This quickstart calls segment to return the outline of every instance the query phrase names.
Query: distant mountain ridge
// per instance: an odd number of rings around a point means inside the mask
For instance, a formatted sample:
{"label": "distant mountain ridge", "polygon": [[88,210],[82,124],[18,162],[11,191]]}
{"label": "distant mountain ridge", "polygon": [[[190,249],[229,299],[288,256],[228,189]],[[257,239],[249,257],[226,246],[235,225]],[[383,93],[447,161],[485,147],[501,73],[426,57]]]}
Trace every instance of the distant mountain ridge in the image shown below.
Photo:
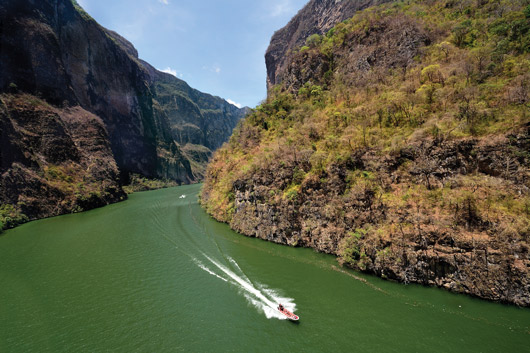
{"label": "distant mountain ridge", "polygon": [[233,129],[241,118],[249,112],[249,108],[239,108],[221,98],[204,93],[192,88],[184,81],[170,74],[158,71],[145,61],[140,60],[149,73],[150,79],[150,84],[153,88],[155,109],[168,120],[172,138],[182,147],[185,154],[192,164],[195,177],[202,178],[207,161],[213,152],[229,139]]}
{"label": "distant mountain ridge", "polygon": [[[102,185],[111,184],[118,199],[124,197],[120,185],[133,173],[152,178],[170,179],[180,183],[196,182],[201,179],[206,162],[212,151],[226,141],[239,120],[247,113],[247,109],[240,109],[219,98],[192,89],[183,81],[158,71],[138,58],[138,53],[132,44],[117,33],[103,28],[73,0],[5,0],[0,3],[0,80],[2,131],[0,204],[32,218],[58,214],[91,207],[84,199],[93,199],[93,206],[116,201]],[[105,162],[97,167],[103,171],[113,169],[114,173],[103,176],[99,187],[95,181],[88,190],[70,185],[70,179],[82,184],[83,173],[77,173],[75,177],[66,172],[67,165],[77,162],[79,167],[94,159],[86,150],[92,148],[90,139],[83,145],[77,144],[74,137],[82,129],[92,128],[91,123],[68,124],[66,117],[76,112],[80,114],[77,118],[90,116],[104,135]],[[86,159],[74,161],[69,157],[59,160],[50,159],[47,153],[43,153],[41,144],[31,144],[22,136],[29,136],[26,124],[32,124],[31,136],[45,134],[35,122],[52,113],[56,116],[53,125],[65,133],[65,143]],[[23,199],[28,194],[50,200],[50,205],[40,209],[39,200],[33,200],[31,208]],[[45,171],[50,167],[60,170],[66,180],[59,184]],[[37,186],[44,185],[56,191],[56,196],[52,197]],[[52,207],[53,201],[70,200],[62,207]],[[13,176],[13,171],[20,167],[25,171],[17,177]],[[27,120],[15,118],[15,113],[29,116]],[[11,158],[16,149],[23,158]],[[54,150],[53,142],[48,143],[47,150]],[[16,135],[20,139],[13,145]]]}

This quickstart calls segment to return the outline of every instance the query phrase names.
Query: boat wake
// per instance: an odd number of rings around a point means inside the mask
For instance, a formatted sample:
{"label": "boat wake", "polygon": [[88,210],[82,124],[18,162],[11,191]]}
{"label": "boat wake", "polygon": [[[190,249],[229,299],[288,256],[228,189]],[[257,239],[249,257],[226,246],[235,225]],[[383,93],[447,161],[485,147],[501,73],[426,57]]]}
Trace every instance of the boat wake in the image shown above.
{"label": "boat wake", "polygon": [[248,278],[234,259],[228,257],[229,263],[233,266],[232,270],[203,253],[202,254],[212,267],[210,268],[200,261],[195,259],[196,264],[203,270],[209,274],[215,277],[231,284],[237,287],[242,295],[246,298],[248,302],[269,319],[275,318],[282,320],[287,320],[286,316],[280,313],[277,309],[278,303],[282,303],[289,311],[294,312],[296,307],[294,299],[290,298],[282,297],[277,290],[270,289],[261,284],[253,282]]}
{"label": "boat wake", "polygon": [[[271,289],[257,282],[250,280],[235,260],[225,254],[213,236],[208,231],[201,222],[197,220],[192,210],[190,201],[188,205],[191,217],[199,231],[207,236],[216,246],[216,251],[223,259],[222,263],[198,249],[204,248],[203,244],[199,245],[191,233],[184,231],[183,233],[191,241],[192,247],[200,253],[200,260],[192,255],[188,251],[184,253],[191,258],[198,267],[207,273],[223,281],[232,285],[238,289],[240,294],[245,297],[248,302],[260,312],[264,314],[268,319],[276,318],[282,320],[287,320],[286,316],[277,310],[277,307],[280,302],[288,311],[294,312],[296,308],[294,299],[282,296],[278,290]],[[165,236],[170,241],[179,247],[177,243]]]}
{"label": "boat wake", "polygon": [[199,261],[195,259],[195,262],[199,267],[200,268],[213,276],[214,276],[220,279],[225,282],[228,282],[228,280],[218,275],[203,264]]}

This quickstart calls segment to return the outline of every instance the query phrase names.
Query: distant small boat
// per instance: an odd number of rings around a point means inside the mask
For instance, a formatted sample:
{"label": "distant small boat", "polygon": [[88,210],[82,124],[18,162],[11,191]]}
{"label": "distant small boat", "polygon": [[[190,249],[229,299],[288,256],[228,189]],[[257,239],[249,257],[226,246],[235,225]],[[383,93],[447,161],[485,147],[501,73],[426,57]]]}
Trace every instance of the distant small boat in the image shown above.
{"label": "distant small boat", "polygon": [[293,313],[287,310],[283,305],[279,304],[279,307],[278,305],[277,310],[288,318],[289,320],[294,321],[298,321],[299,319],[299,317]]}
{"label": "distant small boat", "polygon": [[186,198],[186,195],[182,195],[181,194],[180,199],[182,199]]}

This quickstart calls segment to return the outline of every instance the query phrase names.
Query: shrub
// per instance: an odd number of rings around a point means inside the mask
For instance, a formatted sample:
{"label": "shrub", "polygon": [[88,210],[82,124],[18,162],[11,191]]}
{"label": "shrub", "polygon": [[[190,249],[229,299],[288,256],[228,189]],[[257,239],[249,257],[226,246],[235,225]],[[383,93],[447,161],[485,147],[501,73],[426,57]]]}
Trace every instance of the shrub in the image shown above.
{"label": "shrub", "polygon": [[318,34],[313,34],[306,39],[306,45],[310,47],[310,48],[314,48],[318,46],[322,43],[322,37]]}
{"label": "shrub", "polygon": [[284,194],[284,196],[287,200],[291,201],[295,201],[297,200],[300,189],[300,185],[293,185],[289,188],[288,188]]}
{"label": "shrub", "polygon": [[432,65],[430,65],[422,69],[421,74],[422,83],[429,81],[430,82],[437,83],[441,83],[442,79],[442,75],[440,72],[440,65],[436,64]]}
{"label": "shrub", "polygon": [[354,232],[349,232],[345,238],[340,242],[338,254],[339,254],[339,262],[342,264],[346,264],[350,266],[355,266],[359,261],[364,254],[363,253],[360,246],[360,240],[366,235],[367,231],[363,229],[358,229]]}
{"label": "shrub", "polygon": [[323,90],[323,89],[321,86],[317,85],[313,85],[310,89],[310,95],[314,100],[314,102],[320,102],[322,98]]}
{"label": "shrub", "polygon": [[13,228],[18,225],[29,221],[29,218],[25,215],[21,213],[21,211],[10,204],[0,205],[0,222],[1,226],[0,229],[6,229]]}
{"label": "shrub", "polygon": [[301,169],[297,167],[296,167],[294,172],[293,175],[292,182],[295,184],[300,184],[303,180],[305,176],[305,172]]}
{"label": "shrub", "polygon": [[456,46],[461,48],[471,44],[473,40],[469,37],[472,30],[472,24],[471,20],[465,20],[453,28],[452,32],[453,36],[453,41]]}

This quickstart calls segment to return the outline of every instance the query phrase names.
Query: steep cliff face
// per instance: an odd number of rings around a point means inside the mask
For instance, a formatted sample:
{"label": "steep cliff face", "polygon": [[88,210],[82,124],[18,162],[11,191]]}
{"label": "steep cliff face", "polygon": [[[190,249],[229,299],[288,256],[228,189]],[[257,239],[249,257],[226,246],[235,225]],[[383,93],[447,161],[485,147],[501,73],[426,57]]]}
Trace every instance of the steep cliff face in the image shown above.
{"label": "steep cliff face", "polygon": [[[208,168],[201,198],[204,206],[210,214],[244,234],[287,245],[310,247],[336,256],[341,264],[397,281],[438,286],[488,299],[530,306],[530,119],[530,40],[530,6],[522,0],[505,3],[483,0],[477,9],[475,1],[414,0],[371,7],[338,24],[323,35],[311,36],[306,46],[291,52],[280,66],[274,66],[268,77],[280,82],[270,90],[267,100],[243,121],[226,146],[217,151]],[[328,2],[326,11],[333,12],[341,2]]]}
{"label": "steep cliff face", "polygon": [[392,0],[311,0],[286,26],[274,33],[265,56],[267,71],[267,85],[270,89],[273,85],[282,83],[281,77],[286,68],[286,64],[289,63],[292,52],[303,45],[308,37],[314,34],[322,34],[326,32],[338,23],[343,21],[353,16],[356,12],[378,4],[391,1]]}
{"label": "steep cliff face", "polygon": [[[103,121],[108,131],[113,153],[120,170],[124,173],[135,172],[151,177],[157,177],[158,149],[168,150],[173,142],[169,132],[157,128],[163,125],[153,113],[152,93],[148,84],[149,76],[136,57],[131,45],[116,34],[105,30],[69,0],[45,1],[23,1],[6,1],[0,8],[0,15],[2,19],[0,86],[4,92],[12,82],[22,91],[40,96],[53,105],[78,105],[100,117]],[[183,183],[194,179],[189,169]]]}
{"label": "steep cliff face", "polygon": [[[7,133],[2,134],[2,171],[7,178],[0,186],[2,196],[0,203],[24,213],[32,219],[76,210],[77,202],[65,202],[68,193],[53,192],[39,202],[35,199],[31,208],[26,207],[25,195],[45,184],[46,169],[49,164],[62,170],[72,163],[85,170],[85,178],[111,183],[117,189],[115,197],[102,197],[97,201],[86,203],[95,206],[120,199],[123,195],[120,186],[132,173],[151,178],[171,179],[179,183],[187,183],[199,181],[210,152],[226,141],[232,129],[245,112],[220,99],[214,98],[193,90],[183,82],[166,76],[139,60],[137,51],[130,43],[118,34],[101,27],[72,0],[39,1],[35,0],[8,0],[0,2],[0,93],[5,93],[6,108],[3,119]],[[105,151],[105,164],[109,171],[108,175],[92,174],[93,169],[84,166],[102,150],[102,145],[110,149]],[[48,113],[35,112],[31,101],[57,115],[49,125],[39,123]],[[44,140],[38,143],[21,144],[14,140],[28,132]],[[91,145],[89,136],[82,136],[82,129],[101,132],[100,138]],[[182,137],[176,132],[188,130],[195,132]],[[18,121],[17,117],[27,115],[33,119]],[[56,209],[51,210],[52,203],[62,203]],[[55,161],[54,153],[63,156]],[[19,165],[26,166],[23,173]],[[81,178],[83,174],[80,170],[77,176]]]}
{"label": "steep cliff face", "polygon": [[160,115],[169,122],[169,129],[173,138],[182,148],[186,157],[190,160],[195,177],[202,178],[204,174],[204,169],[208,160],[212,153],[228,140],[237,124],[248,112],[248,108],[241,109],[229,103],[225,100],[199,91],[192,88],[184,81],[177,78],[172,75],[158,71],[147,63],[142,61],[150,76],[150,83],[153,88],[155,108],[156,113]]}

